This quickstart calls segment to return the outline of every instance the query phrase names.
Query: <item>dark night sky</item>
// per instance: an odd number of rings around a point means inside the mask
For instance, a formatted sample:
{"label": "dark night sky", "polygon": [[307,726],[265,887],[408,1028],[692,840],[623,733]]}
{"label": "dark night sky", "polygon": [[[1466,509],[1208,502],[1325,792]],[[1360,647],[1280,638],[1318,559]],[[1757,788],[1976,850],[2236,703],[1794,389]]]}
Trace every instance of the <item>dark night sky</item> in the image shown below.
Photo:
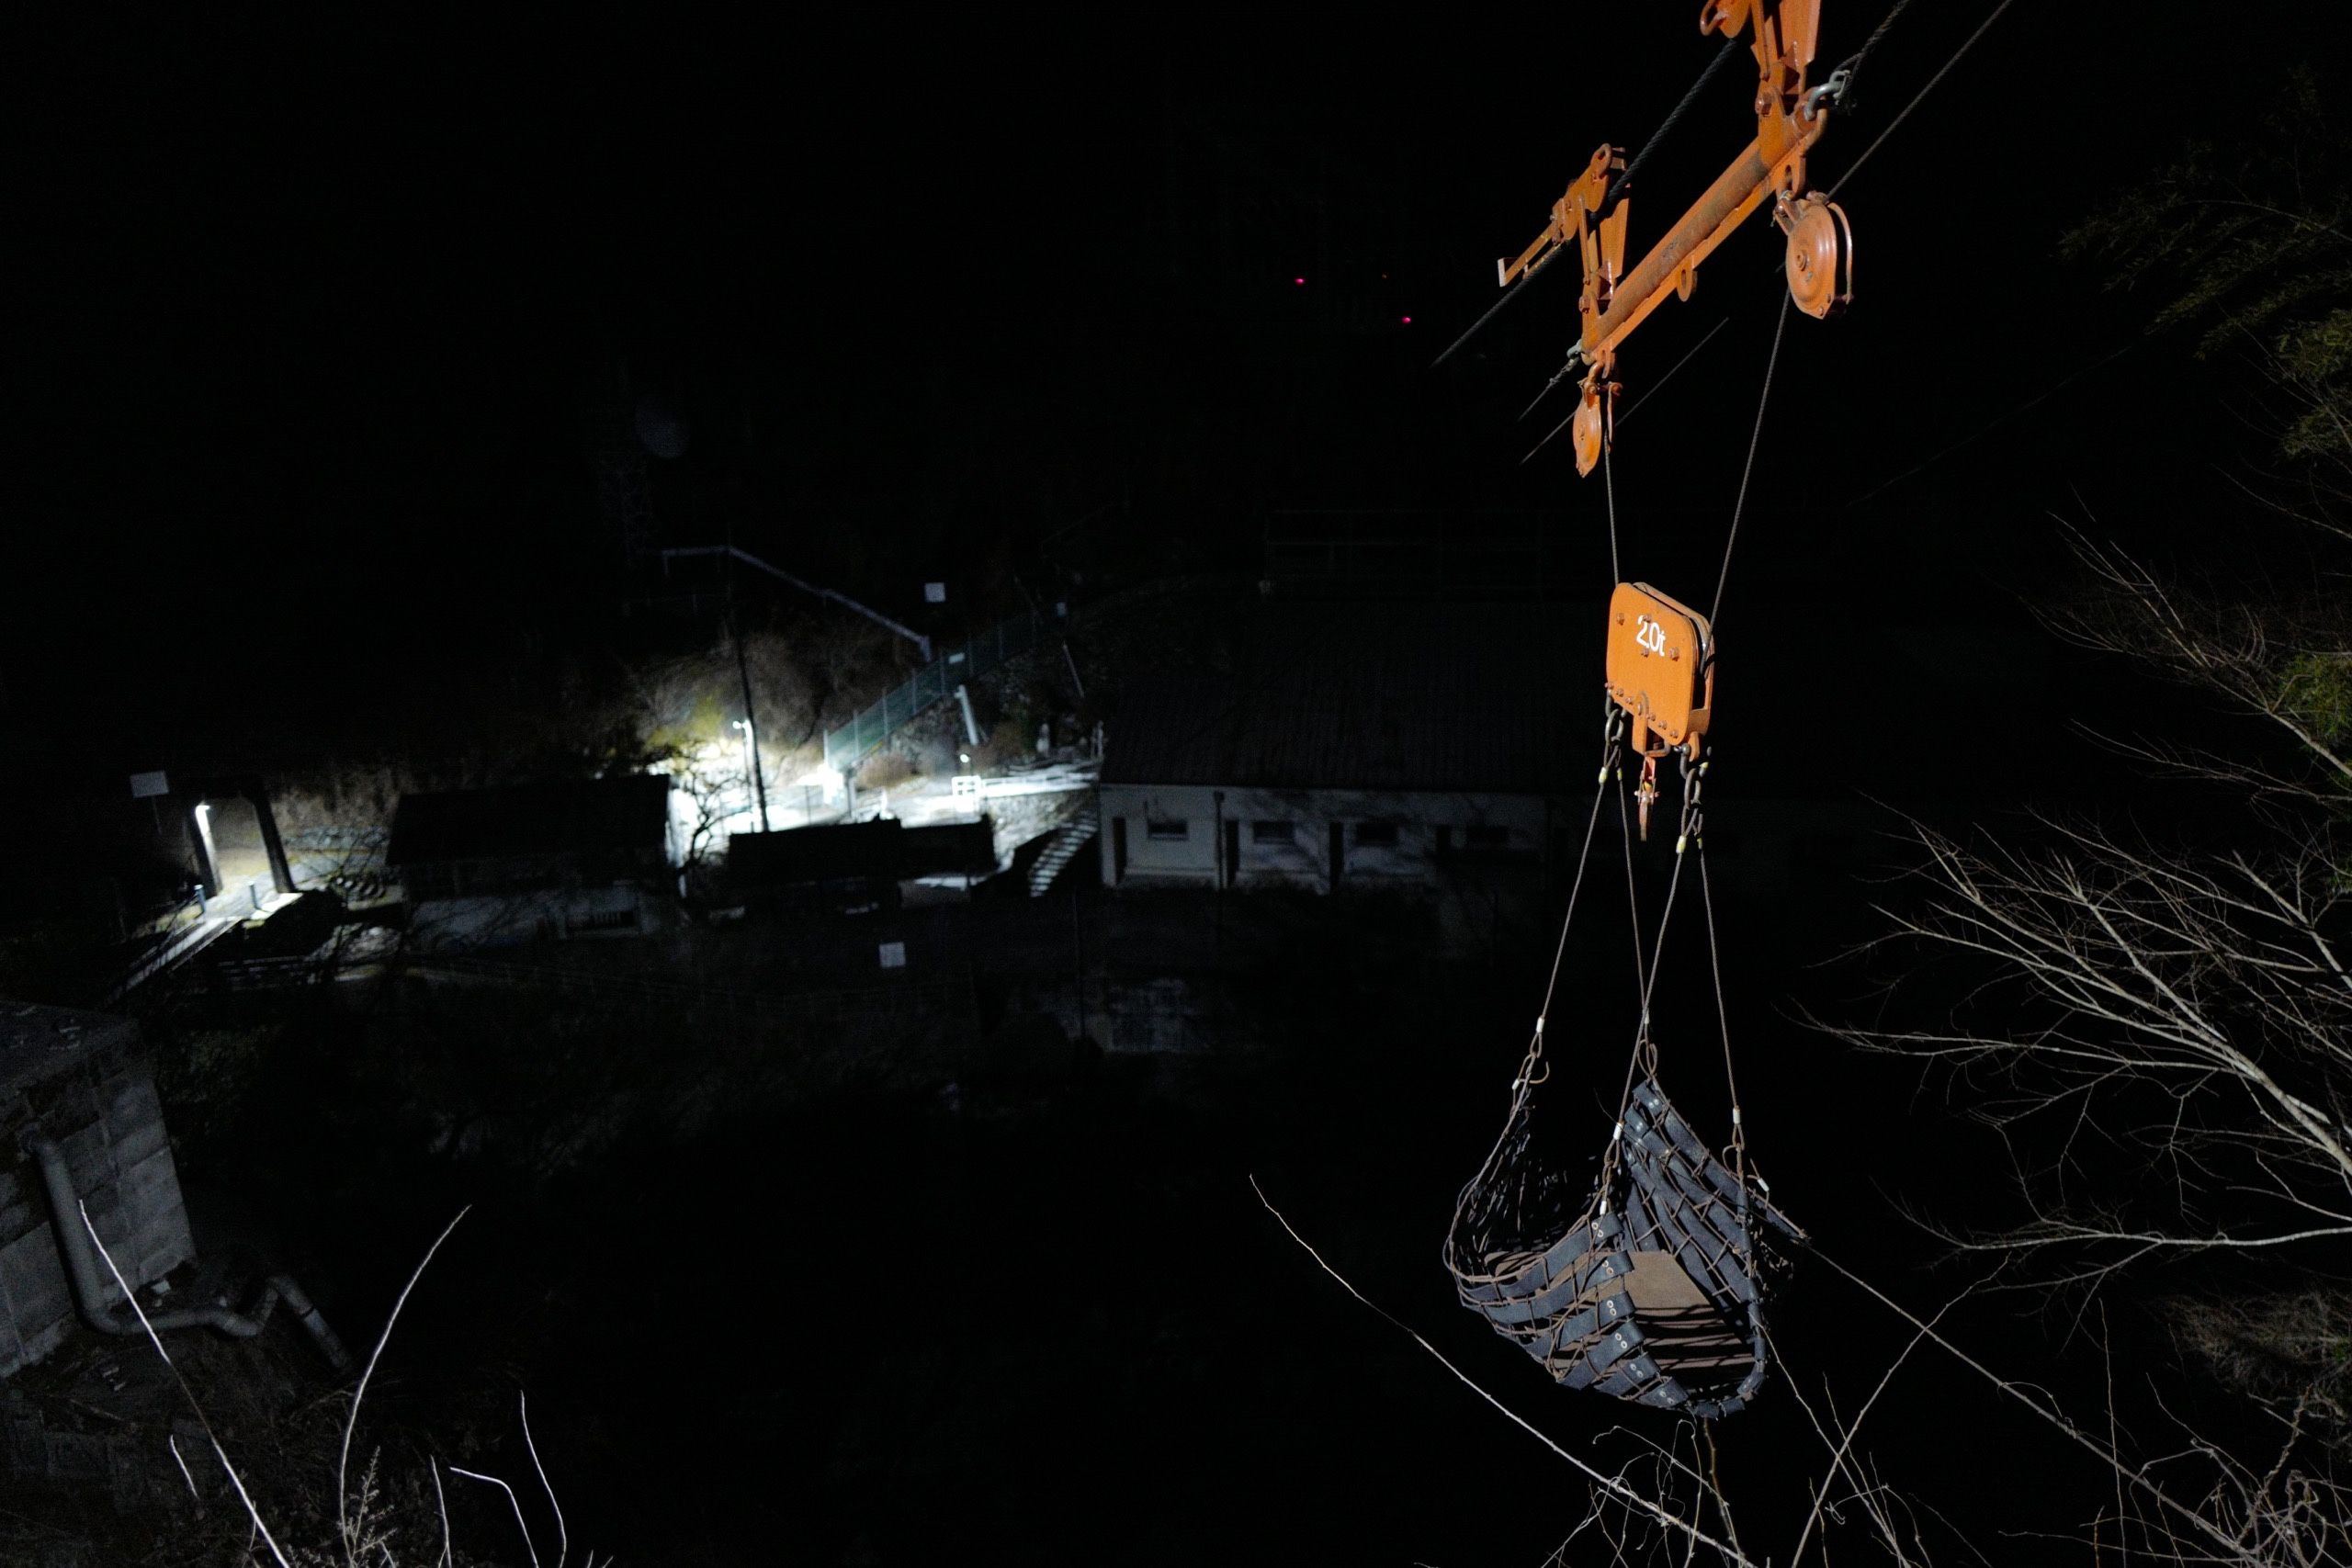
{"label": "dark night sky", "polygon": [[[266,13],[99,17],[19,49],[11,154],[17,458],[0,558],[0,732],[17,785],[80,773],[115,797],[126,767],[297,764],[379,743],[395,720],[555,649],[594,666],[626,640],[614,528],[596,508],[584,431],[595,378],[616,360],[684,411],[694,445],[655,479],[671,542],[725,537],[898,610],[933,576],[979,585],[995,558],[1034,573],[1038,539],[1113,502],[1133,558],[1251,572],[1272,513],[1393,508],[1464,533],[1534,510],[1573,592],[1597,602],[1610,579],[1600,482],[1577,480],[1565,445],[1519,462],[1558,411],[1513,423],[1570,341],[1567,265],[1442,371],[1430,359],[1491,299],[1494,257],[1521,249],[1599,141],[1639,145],[1710,57],[1686,0],[1663,6],[998,14],[899,6],[797,10],[735,30],[594,6],[556,20],[363,28]],[[1709,784],[1711,810],[1747,795],[2077,802],[2096,788],[2066,725],[2107,716],[2132,678],[2067,691],[2030,620],[2069,570],[2052,513],[2120,534],[2152,555],[2295,570],[2290,548],[2211,536],[2208,504],[2267,448],[2232,378],[2053,253],[2058,234],[2202,132],[2236,134],[2299,61],[2341,71],[2352,33],[2338,6],[2121,7],[2017,4],[1840,194],[1858,231],[1858,305],[1837,323],[1790,318],[1729,594],[1715,753],[1755,770]],[[1626,572],[1703,601],[1718,564],[1782,288],[1778,236],[1753,221],[1631,341],[1620,374],[1638,399],[1720,320],[1724,329],[1623,432],[1615,462]],[[1289,1452],[1303,1425],[1248,1418],[1253,1378],[1230,1390],[1245,1464],[1205,1444],[1176,1475],[1282,1507],[1296,1465],[1373,1511],[1471,1507],[1450,1495],[1363,1484],[1391,1427],[1316,1412],[1330,1452]],[[1905,11],[1813,164],[1832,187],[1995,3],[1951,0]],[[1323,1215],[1383,1215],[1382,1163],[1435,1213],[1446,1191],[1381,1144],[1416,1134],[1351,1058],[1316,1122],[1277,1131],[1362,1157],[1374,1188],[1323,1194]],[[1736,69],[1691,115],[1634,193],[1633,248],[1644,250],[1752,132]],[[1809,1085],[1774,1058],[1758,1098],[1787,1101],[1790,1163],[1857,1193],[1884,1174],[1804,1118]],[[1460,1438],[1453,1388],[1367,1382],[1364,1407],[1427,1409],[1425,1463],[1460,1465],[1515,1437]],[[1396,1350],[1385,1325],[1319,1316],[1266,1352],[1268,1375],[1319,1356]],[[692,1332],[684,1363],[709,1388],[798,1375],[780,1340],[747,1373],[731,1339]],[[868,1156],[852,1122],[782,1141],[817,1190]],[[1857,48],[1888,0],[1827,0],[1825,64]],[[1732,923],[1785,940],[1792,970],[1815,935],[1759,893]],[[1258,1219],[1223,1169],[1217,1202],[1216,1246]],[[1131,1223],[1076,1182],[1074,1235]],[[1154,1174],[1090,1129],[1065,1157]],[[1239,1270],[1185,1281],[1207,1315],[1229,1310]],[[1246,1281],[1272,1324],[1305,1269]],[[1554,1499],[1559,1473],[1510,1454],[1532,1498]],[[1948,1432],[1925,1422],[1905,1438],[1941,1468]],[[1061,1434],[1088,1464],[1117,1436]],[[1004,1318],[1052,1343],[1014,1290]],[[1167,1213],[1213,1230],[1172,1188]],[[1083,1511],[1051,1527],[1103,1540]],[[1298,1155],[1294,1191],[1328,1168]]]}
{"label": "dark night sky", "polygon": [[[1426,360],[1487,300],[1493,255],[1521,245],[1596,141],[1641,142],[1709,54],[1679,8],[1578,29],[1573,7],[1499,25],[1374,10],[1343,19],[942,19],[925,8],[868,8],[848,18],[723,32],[601,10],[556,28],[288,29],[274,19],[110,21],[55,39],[18,105],[20,472],[6,578],[17,597],[0,663],[18,725],[119,733],[130,755],[157,744],[330,743],[307,716],[496,664],[526,631],[593,641],[611,616],[614,540],[588,481],[582,407],[594,371],[617,356],[685,408],[695,446],[662,494],[671,538],[720,534],[892,605],[921,580],[1126,497],[1131,519],[1245,568],[1269,507],[1545,508],[1601,579],[1597,486],[1576,481],[1564,452],[1516,462],[1547,418],[1510,423],[1566,344],[1571,290],[1555,284],[1501,320],[1466,364],[1430,375]],[[1859,234],[1860,305],[1837,325],[1792,320],[1759,475],[1747,592],[1834,567],[1867,568],[1879,598],[1928,594],[1963,614],[1984,567],[2071,498],[2127,512],[2204,482],[2200,461],[2250,451],[2174,343],[2139,348],[1989,439],[1859,509],[1846,502],[2131,339],[2138,318],[2051,254],[2054,233],[2197,128],[2256,109],[2290,62],[2339,52],[2283,7],[2197,28],[2193,72],[2177,28],[2029,6],[2004,18],[1846,193]],[[1736,479],[1778,291],[1776,239],[1755,223],[1635,339],[1623,372],[1635,398],[1718,318],[1730,323],[1621,446],[1620,491],[1655,576],[1705,571]],[[1870,64],[1857,109],[1815,161],[1829,184],[1974,26],[1984,7],[1939,6],[1907,16]],[[1638,250],[1746,138],[1736,71],[1653,164],[1634,199]],[[1878,7],[1830,17],[1824,61],[1851,51]]]}

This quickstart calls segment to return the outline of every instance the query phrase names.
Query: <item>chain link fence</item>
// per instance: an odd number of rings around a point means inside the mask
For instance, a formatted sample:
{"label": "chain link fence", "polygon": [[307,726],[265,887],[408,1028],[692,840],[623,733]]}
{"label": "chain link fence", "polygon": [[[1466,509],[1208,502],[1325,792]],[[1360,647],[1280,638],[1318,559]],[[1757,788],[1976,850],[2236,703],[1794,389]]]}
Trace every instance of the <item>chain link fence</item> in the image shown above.
{"label": "chain link fence", "polygon": [[1065,613],[1057,607],[1056,613],[1031,612],[1002,621],[922,668],[841,728],[829,731],[824,739],[826,766],[844,773],[878,750],[894,733],[933,706],[952,697],[957,686],[978,678],[1042,646],[1056,634]]}

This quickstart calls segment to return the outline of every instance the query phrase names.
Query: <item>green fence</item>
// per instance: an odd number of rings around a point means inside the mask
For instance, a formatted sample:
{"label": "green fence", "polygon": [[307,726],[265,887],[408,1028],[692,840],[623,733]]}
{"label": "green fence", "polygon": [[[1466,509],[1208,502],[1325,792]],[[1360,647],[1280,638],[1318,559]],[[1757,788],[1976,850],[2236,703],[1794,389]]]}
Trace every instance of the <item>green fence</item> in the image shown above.
{"label": "green fence", "polygon": [[1056,633],[1057,615],[1032,612],[1003,621],[930,663],[839,728],[828,732],[824,739],[826,766],[845,773],[881,747],[899,729],[937,704],[951,698],[958,685],[978,678],[1045,644]]}

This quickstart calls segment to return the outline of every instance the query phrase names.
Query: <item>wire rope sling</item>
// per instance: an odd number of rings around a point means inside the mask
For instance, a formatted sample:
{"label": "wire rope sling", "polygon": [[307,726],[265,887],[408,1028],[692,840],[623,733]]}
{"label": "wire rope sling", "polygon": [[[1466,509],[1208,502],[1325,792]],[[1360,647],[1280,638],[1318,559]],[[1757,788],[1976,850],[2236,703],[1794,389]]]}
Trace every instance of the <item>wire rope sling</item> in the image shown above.
{"label": "wire rope sling", "polygon": [[[1461,1191],[1442,1254],[1462,1302],[1537,1360],[1561,1383],[1711,1419],[1740,1411],[1762,1385],[1767,1366],[1759,1224],[1794,1240],[1800,1235],[1772,1206],[1749,1171],[1735,1083],[1728,1164],[1707,1148],[1665,1095],[1649,1012],[1664,937],[1687,861],[1697,860],[1713,964],[1712,898],[1705,881],[1701,794],[1706,765],[1701,751],[1712,708],[1714,650],[1707,620],[1647,584],[1620,582],[1611,602],[1601,764],[1592,810],[1562,928],[1562,955],[1610,781],[1616,781],[1631,889],[1634,833],[1626,818],[1623,763],[1628,747],[1641,760],[1640,808],[1645,829],[1661,759],[1677,757],[1683,784],[1673,871],[1649,962],[1644,964],[1635,911],[1636,978],[1642,1011],[1612,1131],[1589,1192],[1548,1152],[1568,1135],[1536,1093],[1552,1076],[1542,1014],[1513,1085],[1505,1127],[1483,1166]],[[1545,1014],[1556,991],[1561,963],[1555,955]],[[1719,1022],[1723,1008],[1720,964],[1714,966]]]}
{"label": "wire rope sling", "polygon": [[[1610,604],[1601,764],[1544,999],[1516,1077],[1502,1133],[1459,1197],[1442,1254],[1462,1301],[1565,1383],[1710,1420],[1741,1411],[1761,1388],[1769,1364],[1763,1314],[1769,1238],[1806,1239],[1777,1209],[1747,1160],[1704,852],[1701,802],[1713,701],[1714,637],[1790,307],[1819,318],[1838,313],[1852,298],[1852,237],[1842,209],[1808,185],[1804,161],[1859,68],[1910,0],[1897,0],[1859,51],[1817,85],[1809,85],[1821,0],[1704,0],[1699,26],[1729,40],[1651,141],[1662,139],[1715,75],[1744,51],[1758,62],[1757,139],[1630,274],[1624,270],[1625,189],[1649,148],[1630,162],[1606,145],[1555,208],[1552,224],[1516,259],[1498,263],[1498,281],[1510,290],[1439,357],[1442,364],[1562,252],[1577,250],[1584,269],[1579,339],[1554,385],[1580,366],[1587,371],[1572,425],[1579,473],[1603,470],[1612,578],[1618,577],[1612,448],[1615,348],[1671,291],[1688,299],[1697,265],[1767,198],[1784,235],[1787,280],[1710,613],[1705,617],[1644,582],[1616,581]],[[1634,930],[1639,1019],[1611,1131],[1589,1188],[1552,1156],[1573,1134],[1538,1093],[1553,1075],[1544,1033],[1600,816],[1614,781]],[[1732,1127],[1722,1158],[1702,1142],[1664,1090],[1651,1005],[1678,891],[1693,862],[1703,909]],[[1645,960],[1634,870],[1635,819],[1645,841],[1662,761],[1678,759],[1682,795],[1671,872]],[[2012,3],[2003,0],[1846,172],[1848,179]],[[1623,762],[1629,749],[1641,762],[1629,812]]]}

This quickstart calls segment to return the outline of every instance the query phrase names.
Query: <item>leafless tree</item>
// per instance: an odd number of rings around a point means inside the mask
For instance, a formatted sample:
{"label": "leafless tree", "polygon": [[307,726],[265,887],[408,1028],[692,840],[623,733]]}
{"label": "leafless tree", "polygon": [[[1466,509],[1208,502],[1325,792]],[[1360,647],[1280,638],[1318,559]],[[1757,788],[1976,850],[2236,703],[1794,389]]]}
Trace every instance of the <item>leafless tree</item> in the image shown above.
{"label": "leafless tree", "polygon": [[[2284,798],[2327,808],[2352,797],[2352,613],[2342,592],[2328,592],[2318,570],[2313,583],[2224,600],[2215,594],[2185,592],[2118,547],[2095,543],[2079,532],[2069,532],[2075,556],[2083,569],[2083,587],[2052,616],[2054,629],[2081,647],[2132,660],[2251,716],[2301,761],[2297,768],[2222,756],[2165,741],[2110,738],[2120,750],[2182,774],[2243,786],[2257,798]],[[2332,514],[2316,511],[2299,519],[2335,527]]]}
{"label": "leafless tree", "polygon": [[[1954,1066],[1990,1090],[1977,1112],[2013,1134],[2030,1120],[2053,1123],[2046,1165],[2025,1160],[2030,1221],[2001,1235],[1962,1241],[1962,1247],[2062,1256],[2066,1278],[2091,1280],[2149,1254],[2276,1248],[2352,1235],[2352,982],[2341,946],[2342,875],[2320,840],[2307,840],[2299,853],[2267,863],[2235,852],[2205,861],[2160,852],[2091,826],[2050,823],[2048,848],[1973,847],[1921,828],[1923,898],[1882,908],[1895,933],[1980,962],[1991,975],[1945,1028],[1844,1030],[1861,1045]],[[2105,1160],[2128,1157],[2129,1183],[2098,1182],[2086,1174],[2094,1146]]]}

